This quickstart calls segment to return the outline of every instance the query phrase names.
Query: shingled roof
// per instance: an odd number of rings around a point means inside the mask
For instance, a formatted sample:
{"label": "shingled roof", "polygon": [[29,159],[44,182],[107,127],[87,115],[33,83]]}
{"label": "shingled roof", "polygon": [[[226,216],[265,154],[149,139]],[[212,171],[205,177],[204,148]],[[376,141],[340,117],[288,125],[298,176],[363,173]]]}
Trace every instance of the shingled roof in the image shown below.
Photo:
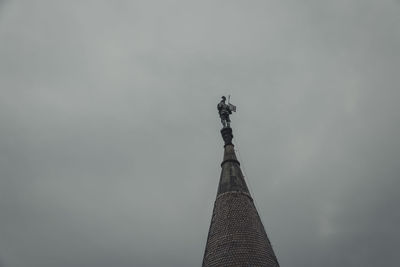
{"label": "shingled roof", "polygon": [[225,128],[220,131],[225,142],[224,151],[224,157],[221,165],[222,169],[216,198],[210,226],[202,265],[203,267],[226,266],[268,266],[279,267],[278,262],[252,199],[243,176],[232,142],[233,137],[231,128]]}

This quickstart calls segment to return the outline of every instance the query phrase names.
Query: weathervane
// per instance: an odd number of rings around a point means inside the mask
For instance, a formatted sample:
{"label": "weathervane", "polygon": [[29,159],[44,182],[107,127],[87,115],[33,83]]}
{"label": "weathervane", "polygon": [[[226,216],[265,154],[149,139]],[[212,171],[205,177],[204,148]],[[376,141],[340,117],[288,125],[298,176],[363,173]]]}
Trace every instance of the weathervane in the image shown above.
{"label": "weathervane", "polygon": [[230,121],[229,115],[233,113],[231,112],[236,112],[236,106],[232,105],[230,102],[230,94],[228,97],[228,104],[224,103],[226,102],[226,97],[222,95],[222,99],[219,103],[217,107],[223,128],[230,128]]}

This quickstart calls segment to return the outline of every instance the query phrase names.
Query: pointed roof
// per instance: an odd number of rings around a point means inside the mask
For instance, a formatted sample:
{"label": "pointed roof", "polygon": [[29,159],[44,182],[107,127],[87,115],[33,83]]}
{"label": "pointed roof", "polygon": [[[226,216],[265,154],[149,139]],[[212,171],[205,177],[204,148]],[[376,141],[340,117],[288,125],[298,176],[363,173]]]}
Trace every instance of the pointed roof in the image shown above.
{"label": "pointed roof", "polygon": [[268,266],[279,267],[278,262],[252,199],[235,153],[234,146],[231,141],[233,137],[231,128],[222,128],[221,133],[225,143],[224,150],[224,157],[221,165],[222,169],[215,203],[205,251],[203,261],[203,267],[214,266]]}

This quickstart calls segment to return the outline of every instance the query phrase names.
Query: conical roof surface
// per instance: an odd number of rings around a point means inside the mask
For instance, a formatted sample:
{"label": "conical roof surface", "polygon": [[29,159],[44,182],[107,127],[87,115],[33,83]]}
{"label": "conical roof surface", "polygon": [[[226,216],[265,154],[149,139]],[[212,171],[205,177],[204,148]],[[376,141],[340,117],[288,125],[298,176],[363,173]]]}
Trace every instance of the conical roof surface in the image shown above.
{"label": "conical roof surface", "polygon": [[205,251],[202,267],[221,266],[268,266],[275,267],[279,266],[278,262],[250,194],[246,184],[241,170],[239,161],[237,160],[232,142],[233,137],[231,128],[225,128],[220,131],[225,142],[224,153],[224,158],[221,165],[222,169],[215,203]]}

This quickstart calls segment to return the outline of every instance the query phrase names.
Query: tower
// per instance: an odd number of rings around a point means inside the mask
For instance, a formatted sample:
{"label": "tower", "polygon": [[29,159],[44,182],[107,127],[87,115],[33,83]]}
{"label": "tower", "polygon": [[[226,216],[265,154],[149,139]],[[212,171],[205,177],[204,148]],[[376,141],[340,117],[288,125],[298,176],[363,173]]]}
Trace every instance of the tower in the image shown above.
{"label": "tower", "polygon": [[224,127],[221,131],[222,137],[225,143],[223,160],[221,164],[222,169],[210,226],[202,265],[203,267],[226,266],[257,266],[279,267],[279,264],[273,250],[244,179],[241,169],[234,150],[232,129],[229,127]]}

